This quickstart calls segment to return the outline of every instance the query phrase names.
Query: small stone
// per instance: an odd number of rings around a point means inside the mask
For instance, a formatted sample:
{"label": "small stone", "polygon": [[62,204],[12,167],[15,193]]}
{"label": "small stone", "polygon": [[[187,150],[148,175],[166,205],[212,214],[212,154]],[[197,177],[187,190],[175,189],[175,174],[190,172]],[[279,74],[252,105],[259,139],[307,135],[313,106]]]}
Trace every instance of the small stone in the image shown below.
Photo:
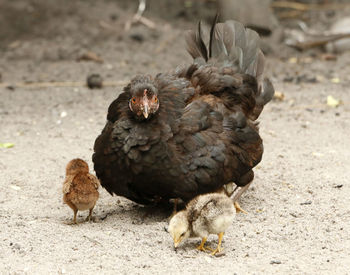
{"label": "small stone", "polygon": [[113,14],[110,15],[110,19],[113,21],[116,21],[118,18],[119,17],[118,14],[113,13]]}
{"label": "small stone", "polygon": [[91,89],[98,88],[102,88],[103,82],[103,81],[102,77],[98,74],[90,74],[92,75],[88,76],[87,81],[87,86]]}
{"label": "small stone", "polygon": [[294,78],[293,76],[287,76],[283,78],[283,82],[293,82]]}
{"label": "small stone", "polygon": [[142,43],[144,40],[144,36],[142,34],[138,33],[133,33],[135,34],[130,34],[130,38],[134,40],[135,41]]}
{"label": "small stone", "polygon": [[343,186],[343,184],[339,184],[339,185],[334,186],[334,188],[342,188]]}
{"label": "small stone", "polygon": [[222,251],[222,252],[217,253],[213,256],[218,257],[222,257],[226,255],[226,253]]}
{"label": "small stone", "polygon": [[21,249],[21,246],[19,244],[15,243],[13,246],[14,249],[19,250]]}
{"label": "small stone", "polygon": [[277,260],[273,260],[269,263],[272,264],[281,264],[281,261]]}

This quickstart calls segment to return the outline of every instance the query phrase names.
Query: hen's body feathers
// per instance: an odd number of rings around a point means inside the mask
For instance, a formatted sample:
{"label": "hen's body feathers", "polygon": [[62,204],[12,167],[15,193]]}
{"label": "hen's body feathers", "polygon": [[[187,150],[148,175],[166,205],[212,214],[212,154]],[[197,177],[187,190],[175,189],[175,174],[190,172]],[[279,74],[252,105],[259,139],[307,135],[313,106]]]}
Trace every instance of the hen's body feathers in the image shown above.
{"label": "hen's body feathers", "polygon": [[[187,201],[199,194],[211,192],[232,181],[238,185],[243,186],[252,180],[254,175],[252,168],[260,162],[263,151],[262,141],[259,135],[256,120],[265,105],[273,96],[273,87],[268,80],[261,81],[264,61],[263,56],[258,46],[258,37],[253,31],[244,29],[240,23],[231,21],[214,25],[209,51],[202,39],[200,25],[196,34],[191,31],[187,37],[188,50],[195,60],[193,65],[173,73],[157,75],[154,79],[148,76],[135,77],[115,101],[109,107],[106,126],[95,142],[93,160],[96,173],[102,184],[109,192],[124,196],[138,203],[148,204],[159,199],[180,198]],[[150,83],[158,90],[159,110],[151,119],[140,121],[134,117],[128,106],[132,89],[137,85],[150,85]]]}

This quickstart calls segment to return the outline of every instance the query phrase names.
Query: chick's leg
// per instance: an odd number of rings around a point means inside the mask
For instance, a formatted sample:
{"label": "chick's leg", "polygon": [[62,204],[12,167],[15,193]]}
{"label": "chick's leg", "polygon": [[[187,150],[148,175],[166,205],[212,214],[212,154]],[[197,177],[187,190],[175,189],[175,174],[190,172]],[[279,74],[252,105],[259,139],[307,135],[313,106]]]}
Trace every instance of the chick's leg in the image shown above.
{"label": "chick's leg", "polygon": [[206,251],[206,248],[204,246],[206,242],[207,238],[202,238],[201,244],[196,248],[201,251]]}
{"label": "chick's leg", "polygon": [[222,241],[224,234],[224,232],[222,232],[218,234],[219,240],[218,238],[218,243],[217,248],[210,254],[215,255],[217,253],[222,251],[221,246]]}
{"label": "chick's leg", "polygon": [[78,210],[79,209],[74,208],[76,209],[73,209],[74,213],[73,223],[76,224],[77,224],[76,218]]}
{"label": "chick's leg", "polygon": [[71,202],[70,201],[66,201],[66,204],[74,211],[73,224],[77,224],[76,218],[78,210],[76,206]]}
{"label": "chick's leg", "polygon": [[93,206],[90,210],[89,208],[89,214],[87,218],[86,217],[86,221],[91,221],[92,220],[92,216],[93,210],[94,207]]}

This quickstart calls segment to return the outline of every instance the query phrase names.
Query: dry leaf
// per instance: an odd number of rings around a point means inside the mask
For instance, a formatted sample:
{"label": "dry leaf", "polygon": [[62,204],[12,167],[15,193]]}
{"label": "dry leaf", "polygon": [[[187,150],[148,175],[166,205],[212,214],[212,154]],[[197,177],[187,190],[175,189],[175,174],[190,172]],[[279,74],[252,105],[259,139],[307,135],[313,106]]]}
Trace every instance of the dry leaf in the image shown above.
{"label": "dry leaf", "polygon": [[327,105],[334,108],[335,107],[339,106],[341,104],[341,100],[336,99],[332,96],[331,95],[327,96]]}
{"label": "dry leaf", "polygon": [[285,97],[284,93],[277,91],[276,90],[273,98],[280,101],[283,101]]}
{"label": "dry leaf", "polygon": [[105,61],[95,53],[90,51],[89,51],[83,54],[79,57],[78,57],[77,61],[93,61],[98,63],[102,63]]}
{"label": "dry leaf", "polygon": [[288,62],[292,64],[294,64],[298,62],[298,59],[296,57],[292,57],[288,59]]}
{"label": "dry leaf", "polygon": [[0,143],[0,148],[10,148],[14,147],[14,144],[12,143]]}
{"label": "dry leaf", "polygon": [[335,77],[331,79],[332,84],[333,83],[336,83],[337,84],[341,82],[340,79],[341,78]]}
{"label": "dry leaf", "polygon": [[327,54],[322,54],[321,57],[322,60],[328,61],[332,61],[337,60],[337,56],[333,54],[329,53],[325,53]]}

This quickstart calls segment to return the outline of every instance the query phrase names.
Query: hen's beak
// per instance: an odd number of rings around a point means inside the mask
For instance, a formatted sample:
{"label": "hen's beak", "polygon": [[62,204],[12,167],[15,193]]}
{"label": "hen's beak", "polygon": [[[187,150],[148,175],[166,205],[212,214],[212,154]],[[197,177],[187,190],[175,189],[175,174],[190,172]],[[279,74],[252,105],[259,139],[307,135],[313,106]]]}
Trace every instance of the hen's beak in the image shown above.
{"label": "hen's beak", "polygon": [[143,115],[145,118],[146,119],[148,118],[149,114],[149,106],[147,101],[144,101],[143,110]]}

